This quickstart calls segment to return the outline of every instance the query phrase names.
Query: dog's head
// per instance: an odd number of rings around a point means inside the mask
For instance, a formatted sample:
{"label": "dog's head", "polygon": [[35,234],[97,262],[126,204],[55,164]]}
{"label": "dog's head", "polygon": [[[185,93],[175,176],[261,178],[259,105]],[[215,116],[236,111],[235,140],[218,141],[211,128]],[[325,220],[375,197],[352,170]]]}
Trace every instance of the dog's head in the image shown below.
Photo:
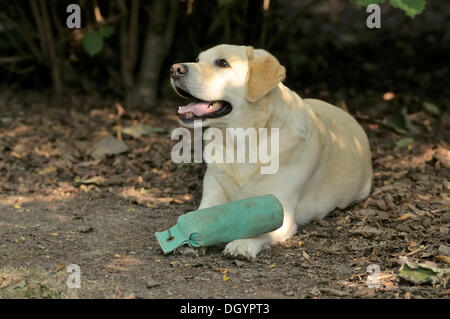
{"label": "dog's head", "polygon": [[179,107],[178,112],[180,121],[184,126],[193,127],[194,120],[202,120],[204,126],[228,127],[231,123],[235,125],[255,116],[252,111],[259,101],[276,87],[285,77],[285,69],[272,54],[262,49],[254,49],[248,46],[219,45],[201,53],[195,63],[184,63],[174,64],[171,68],[171,85],[179,95],[192,101],[185,106]]}

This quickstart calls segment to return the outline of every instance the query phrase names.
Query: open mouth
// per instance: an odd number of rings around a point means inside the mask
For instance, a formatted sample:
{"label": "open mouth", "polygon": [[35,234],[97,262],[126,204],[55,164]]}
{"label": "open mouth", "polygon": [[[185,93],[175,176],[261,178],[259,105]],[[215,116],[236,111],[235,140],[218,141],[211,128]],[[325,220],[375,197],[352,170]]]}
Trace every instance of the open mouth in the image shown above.
{"label": "open mouth", "polygon": [[230,113],[232,109],[231,103],[222,100],[212,101],[207,101],[201,100],[193,96],[189,93],[182,89],[176,86],[177,93],[181,96],[188,99],[194,100],[187,105],[178,107],[178,113],[179,117],[182,121],[186,121],[202,120],[208,118],[218,118],[226,115]]}

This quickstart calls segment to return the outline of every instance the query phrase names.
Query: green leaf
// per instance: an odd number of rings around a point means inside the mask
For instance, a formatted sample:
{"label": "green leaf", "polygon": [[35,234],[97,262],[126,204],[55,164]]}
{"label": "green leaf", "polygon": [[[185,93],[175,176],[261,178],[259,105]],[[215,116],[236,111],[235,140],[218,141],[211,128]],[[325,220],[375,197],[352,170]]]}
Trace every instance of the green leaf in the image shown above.
{"label": "green leaf", "polygon": [[414,141],[415,140],[411,137],[406,137],[397,141],[396,146],[400,148],[406,147],[412,145],[412,144]]}
{"label": "green leaf", "polygon": [[428,283],[434,285],[445,279],[450,273],[450,268],[440,268],[433,266],[429,264],[412,262],[413,261],[406,260],[402,266],[399,271],[399,277],[416,285],[426,284]]}
{"label": "green leaf", "polygon": [[371,4],[377,4],[385,2],[387,0],[350,0],[354,3],[359,6],[367,6]]}
{"label": "green leaf", "polygon": [[389,0],[391,5],[394,7],[402,9],[404,11],[406,15],[413,17],[418,14],[425,10],[426,0]]}
{"label": "green leaf", "polygon": [[426,283],[430,283],[434,284],[438,282],[437,275],[432,271],[428,269],[420,268],[414,269],[410,268],[407,264],[404,264],[399,273],[399,276],[403,279],[413,283],[414,284],[418,285]]}
{"label": "green leaf", "polygon": [[435,115],[440,115],[440,111],[439,107],[432,103],[425,101],[424,100],[423,105],[424,109],[429,113]]}
{"label": "green leaf", "polygon": [[[401,9],[405,12],[406,15],[413,17],[418,14],[424,11],[426,3],[426,0],[388,0],[393,7]],[[359,6],[367,6],[371,4],[379,4],[384,2],[387,0],[350,0],[355,4]]]}
{"label": "green leaf", "polygon": [[402,108],[400,112],[397,112],[390,115],[386,117],[383,121],[384,124],[390,127],[400,134],[404,134],[408,133],[419,134],[420,130],[412,123],[408,116],[406,108]]}
{"label": "green leaf", "polygon": [[106,39],[110,37],[114,34],[115,30],[114,27],[106,25],[100,27],[99,32],[102,37],[102,38]]}
{"label": "green leaf", "polygon": [[89,31],[85,33],[83,37],[82,46],[86,53],[87,53],[91,56],[93,56],[97,54],[102,50],[103,46],[104,43],[103,38],[99,32],[91,31]]}

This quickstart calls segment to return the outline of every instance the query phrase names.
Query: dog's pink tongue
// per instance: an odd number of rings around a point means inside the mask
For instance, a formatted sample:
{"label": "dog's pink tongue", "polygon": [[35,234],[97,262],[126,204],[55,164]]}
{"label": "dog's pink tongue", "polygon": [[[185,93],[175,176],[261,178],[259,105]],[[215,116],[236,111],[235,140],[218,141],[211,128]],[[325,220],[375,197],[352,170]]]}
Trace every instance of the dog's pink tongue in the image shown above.
{"label": "dog's pink tongue", "polygon": [[190,112],[191,112],[196,116],[202,116],[208,113],[208,107],[210,103],[211,102],[207,102],[201,101],[203,102],[192,102],[185,106],[180,106],[178,110],[178,114],[184,114]]}

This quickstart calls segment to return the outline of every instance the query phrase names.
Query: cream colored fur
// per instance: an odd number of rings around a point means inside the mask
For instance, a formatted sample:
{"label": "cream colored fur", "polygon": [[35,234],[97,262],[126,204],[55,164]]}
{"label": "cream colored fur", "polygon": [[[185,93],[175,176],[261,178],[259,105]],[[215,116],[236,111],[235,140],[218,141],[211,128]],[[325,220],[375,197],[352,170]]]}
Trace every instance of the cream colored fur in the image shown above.
{"label": "cream colored fur", "polygon": [[[279,128],[280,154],[278,174],[260,175],[260,163],[252,164],[209,164],[204,178],[202,200],[199,208],[204,208],[248,197],[269,194],[277,196],[284,208],[284,223],[280,229],[253,238],[236,240],[227,244],[223,253],[230,255],[254,258],[263,249],[275,243],[286,240],[295,234],[298,226],[318,218],[322,218],[337,207],[343,208],[368,196],[370,192],[372,175],[371,156],[368,139],[364,131],[354,118],[345,111],[323,101],[315,99],[303,99],[280,82],[284,79],[284,69],[272,55],[266,51],[244,46],[220,45],[199,54],[199,63],[186,63],[190,70],[183,84],[186,90],[196,97],[205,100],[226,100],[232,104],[233,112],[221,118],[204,120],[204,125],[218,128],[225,132],[226,127],[235,128]],[[226,59],[232,68],[218,68],[213,61],[222,58]]]}

